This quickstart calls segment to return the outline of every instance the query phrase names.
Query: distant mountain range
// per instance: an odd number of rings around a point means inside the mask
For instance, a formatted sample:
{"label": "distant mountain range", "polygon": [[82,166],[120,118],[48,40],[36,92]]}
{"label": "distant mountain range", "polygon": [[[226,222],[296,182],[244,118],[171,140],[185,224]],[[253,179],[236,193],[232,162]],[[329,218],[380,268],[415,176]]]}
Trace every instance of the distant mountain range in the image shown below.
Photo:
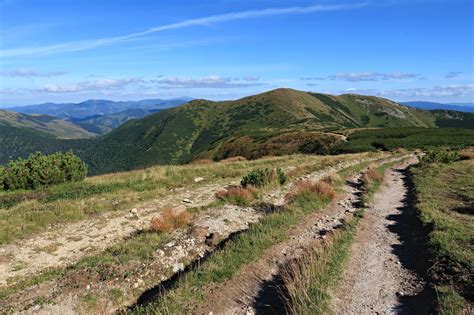
{"label": "distant mountain range", "polygon": [[421,109],[428,110],[452,110],[464,112],[469,112],[473,113],[474,111],[474,103],[458,103],[446,104],[433,102],[417,101],[412,101],[410,102],[402,102],[401,104]]}
{"label": "distant mountain range", "polygon": [[79,103],[46,103],[35,105],[20,106],[7,108],[8,112],[14,112],[31,115],[47,115],[56,117],[66,121],[68,125],[75,125],[86,133],[81,137],[79,132],[77,138],[83,138],[107,133],[129,120],[142,118],[150,114],[164,109],[181,105],[193,99],[185,97],[170,99],[150,99],[138,101],[124,101],[118,102],[107,100],[89,100]]}
{"label": "distant mountain range", "polygon": [[12,107],[8,108],[8,110],[26,114],[42,114],[54,116],[60,118],[69,118],[78,119],[96,115],[109,115],[118,113],[130,109],[142,109],[151,110],[167,108],[178,106],[193,99],[185,96],[180,98],[168,99],[149,99],[137,101],[119,101],[119,102],[108,100],[89,100],[78,103],[46,103],[35,105],[31,105]]}

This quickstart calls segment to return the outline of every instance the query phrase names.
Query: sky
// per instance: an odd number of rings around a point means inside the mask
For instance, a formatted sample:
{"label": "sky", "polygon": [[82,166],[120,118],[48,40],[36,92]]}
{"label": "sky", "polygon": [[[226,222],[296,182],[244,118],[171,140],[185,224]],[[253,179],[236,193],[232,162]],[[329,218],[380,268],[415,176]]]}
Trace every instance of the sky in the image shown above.
{"label": "sky", "polygon": [[474,0],[351,0],[329,1],[301,0],[203,0],[199,1],[137,0],[92,1],[88,0],[0,0],[0,106],[35,104],[46,102],[78,102],[88,99],[132,100],[156,98],[164,99],[185,96],[216,100],[233,99],[282,87],[333,94],[354,93],[375,95],[398,101],[474,102]]}

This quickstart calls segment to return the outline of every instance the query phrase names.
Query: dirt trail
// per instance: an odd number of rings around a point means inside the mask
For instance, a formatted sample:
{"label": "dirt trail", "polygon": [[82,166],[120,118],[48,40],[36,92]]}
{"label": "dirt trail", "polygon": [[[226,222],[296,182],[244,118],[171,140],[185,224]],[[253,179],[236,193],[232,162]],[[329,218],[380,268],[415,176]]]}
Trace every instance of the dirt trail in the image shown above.
{"label": "dirt trail", "polygon": [[[197,188],[191,192],[185,190],[174,193],[163,199],[148,203],[144,206],[136,208],[136,214],[129,211],[107,214],[98,219],[72,224],[58,230],[42,234],[29,240],[3,247],[3,252],[8,251],[13,258],[8,263],[0,262],[0,280],[6,280],[6,276],[19,275],[25,275],[37,272],[49,267],[65,266],[86,255],[91,255],[110,246],[127,236],[148,226],[151,218],[157,215],[159,210],[164,206],[180,206],[187,205],[182,201],[187,198],[194,202],[189,206],[205,205],[213,201],[215,192],[221,190],[225,185],[213,184]],[[112,284],[127,287],[133,286],[129,296],[139,296],[144,287],[148,287],[157,281],[163,281],[169,278],[169,269],[183,268],[179,262],[186,258],[192,261],[197,256],[201,256],[210,249],[203,241],[179,231],[165,247],[156,261],[147,266],[147,270],[138,279],[129,279],[130,283],[121,284],[114,280]],[[232,206],[225,206],[204,211],[194,218],[194,225],[205,230],[209,233],[217,233],[224,238],[235,232],[247,229],[250,223],[257,222],[263,213],[257,209]],[[38,313],[61,313],[76,308],[81,299],[77,292],[68,292],[65,297],[61,293],[62,284],[53,282],[28,289],[26,295],[19,296],[15,295],[8,304],[13,307],[29,305]],[[359,161],[347,161],[306,175],[303,177],[317,180],[343,169],[375,158]],[[290,182],[287,187],[273,192],[265,196],[266,201],[273,205],[278,204],[288,189],[293,186]],[[32,301],[45,296],[52,296],[56,305],[43,305],[40,312]],[[45,246],[52,243],[59,243],[58,248],[52,253],[34,250],[39,246]],[[15,273],[11,271],[13,263],[21,260],[28,261],[29,265]],[[110,312],[117,308],[113,305],[108,305],[106,312]],[[105,283],[100,283],[99,291],[106,291]],[[95,290],[94,285],[89,283],[86,290]],[[77,290],[83,292],[85,288],[81,287]]]}
{"label": "dirt trail", "polygon": [[187,205],[182,200],[191,200],[193,207],[204,206],[214,201],[214,194],[219,190],[223,189],[224,185],[210,184],[190,191],[181,189],[171,193],[166,197],[139,205],[132,209],[118,212],[110,212],[88,220],[72,223],[50,231],[0,247],[0,255],[8,258],[0,261],[0,286],[6,284],[9,277],[22,277],[36,273],[47,268],[65,266],[88,254],[89,255],[101,251],[134,232],[147,226],[152,218],[157,215],[163,207],[177,207]]}
{"label": "dirt trail", "polygon": [[211,312],[217,314],[284,314],[284,306],[280,298],[279,267],[288,261],[299,256],[304,250],[319,244],[324,241],[329,233],[343,226],[343,221],[348,220],[357,209],[355,205],[359,203],[360,190],[357,184],[359,175],[350,180],[348,185],[344,185],[344,193],[329,205],[319,212],[311,214],[294,227],[286,240],[269,248],[259,260],[245,266],[231,279],[219,285],[208,288],[205,292],[205,302],[197,313],[207,314]]}
{"label": "dirt trail", "polygon": [[[206,206],[215,200],[215,193],[229,185],[239,183],[236,181],[228,183],[213,183],[194,188],[187,187],[175,190],[165,197],[134,206],[135,208],[118,212],[109,212],[93,218],[59,227],[47,232],[0,247],[0,287],[6,284],[9,278],[19,278],[34,274],[49,268],[66,266],[77,261],[83,256],[97,253],[109,247],[135,232],[148,227],[150,220],[155,216],[165,207],[193,207]],[[358,164],[363,161],[351,160],[306,175],[302,178],[309,178],[313,180],[318,180],[343,168]],[[283,188],[263,196],[263,202],[276,205],[283,203],[283,198],[287,191],[292,188],[291,183]],[[371,158],[364,161],[375,160]]]}
{"label": "dirt trail", "polygon": [[365,217],[362,221],[351,250],[351,256],[346,266],[340,288],[335,292],[332,303],[334,312],[338,314],[389,314],[393,313],[424,314],[429,313],[431,307],[430,300],[430,289],[423,279],[423,266],[426,262],[426,254],[423,250],[423,239],[422,230],[411,204],[412,200],[405,174],[406,169],[414,160],[406,162],[398,168],[389,170],[386,175],[386,182],[375,196],[372,206],[366,211]]}

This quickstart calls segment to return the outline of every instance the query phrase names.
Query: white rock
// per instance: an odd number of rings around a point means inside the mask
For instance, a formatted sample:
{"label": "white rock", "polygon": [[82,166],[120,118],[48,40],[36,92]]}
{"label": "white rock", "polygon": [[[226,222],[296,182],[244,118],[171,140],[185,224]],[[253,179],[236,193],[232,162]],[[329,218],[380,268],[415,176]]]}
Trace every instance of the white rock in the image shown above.
{"label": "white rock", "polygon": [[189,199],[186,198],[182,200],[184,203],[192,204],[192,201]]}
{"label": "white rock", "polygon": [[198,183],[204,180],[206,178],[202,177],[196,177],[195,179],[194,177],[194,182],[197,183]]}
{"label": "white rock", "polygon": [[183,263],[175,263],[177,264],[173,265],[173,269],[172,269],[174,273],[178,272],[179,271],[184,270],[184,266]]}
{"label": "white rock", "polygon": [[165,254],[163,250],[159,249],[155,252],[160,256],[164,256],[164,254]]}
{"label": "white rock", "polygon": [[133,214],[137,214],[138,212],[139,211],[135,208],[134,208],[130,210],[130,213]]}

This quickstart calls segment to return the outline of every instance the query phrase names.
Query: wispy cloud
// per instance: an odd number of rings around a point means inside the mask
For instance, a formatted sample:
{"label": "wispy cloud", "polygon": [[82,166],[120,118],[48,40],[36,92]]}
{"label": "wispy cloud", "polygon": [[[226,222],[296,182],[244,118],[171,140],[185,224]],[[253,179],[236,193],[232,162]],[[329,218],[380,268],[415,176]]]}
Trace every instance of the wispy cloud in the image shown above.
{"label": "wispy cloud", "polygon": [[456,78],[460,77],[463,73],[464,72],[452,71],[454,72],[450,72],[446,73],[445,78],[450,79]]}
{"label": "wispy cloud", "polygon": [[416,88],[394,89],[381,90],[369,89],[356,89],[352,88],[345,91],[346,92],[364,94],[368,94],[385,97],[444,97],[455,97],[474,96],[474,84],[464,84],[462,85],[442,85],[436,86],[429,88]]}
{"label": "wispy cloud", "polygon": [[301,78],[300,79],[300,80],[307,81],[323,80],[327,79],[324,77],[303,77]]}
{"label": "wispy cloud", "polygon": [[71,52],[91,49],[102,46],[109,45],[129,40],[151,34],[176,29],[186,28],[194,26],[204,26],[232,21],[248,19],[281,15],[307,14],[311,13],[320,12],[337,11],[355,9],[365,6],[367,3],[357,3],[355,4],[314,5],[308,6],[299,6],[276,8],[270,8],[227,13],[226,14],[214,15],[200,18],[184,20],[179,22],[167,24],[147,29],[143,31],[129,34],[121,36],[104,38],[91,40],[75,41],[46,46],[15,48],[0,50],[0,57],[14,57],[28,55],[49,54]]}
{"label": "wispy cloud", "polygon": [[47,77],[62,76],[62,75],[66,74],[66,72],[60,71],[53,71],[47,72],[37,71],[32,69],[22,68],[16,68],[18,69],[13,69],[1,72],[0,73],[2,76],[13,77]]}
{"label": "wispy cloud", "polygon": [[146,82],[142,78],[138,77],[132,77],[134,78],[116,79],[103,79],[92,81],[86,81],[78,83],[72,84],[61,85],[55,84],[47,84],[42,87],[38,89],[33,90],[34,92],[57,93],[74,93],[88,91],[100,91],[115,90],[124,88],[130,85],[137,84]]}
{"label": "wispy cloud", "polygon": [[368,81],[379,81],[392,80],[409,79],[420,78],[419,74],[412,73],[394,72],[390,73],[372,72],[345,72],[339,73],[325,77],[311,77],[301,78],[301,80],[311,81],[314,80],[326,80],[324,79],[339,81],[355,82]]}
{"label": "wispy cloud", "polygon": [[215,76],[210,76],[198,78],[184,77],[171,77],[155,80],[152,82],[158,83],[159,87],[164,88],[238,88],[258,86],[266,85],[266,83],[262,83],[258,82],[259,78],[250,76],[245,76],[241,79],[236,78],[224,77],[213,75]]}

